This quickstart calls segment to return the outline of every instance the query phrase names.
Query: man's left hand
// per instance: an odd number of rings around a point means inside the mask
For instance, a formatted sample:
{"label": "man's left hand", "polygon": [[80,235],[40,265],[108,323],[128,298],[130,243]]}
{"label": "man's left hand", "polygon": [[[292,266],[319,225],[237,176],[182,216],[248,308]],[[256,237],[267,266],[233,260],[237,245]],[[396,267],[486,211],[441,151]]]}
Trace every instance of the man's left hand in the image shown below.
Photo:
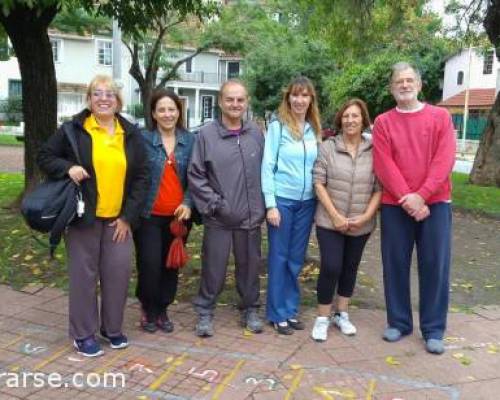
{"label": "man's left hand", "polygon": [[421,210],[424,205],[425,207],[425,202],[423,198],[417,193],[410,193],[403,196],[399,201],[399,203],[408,214],[413,217]]}

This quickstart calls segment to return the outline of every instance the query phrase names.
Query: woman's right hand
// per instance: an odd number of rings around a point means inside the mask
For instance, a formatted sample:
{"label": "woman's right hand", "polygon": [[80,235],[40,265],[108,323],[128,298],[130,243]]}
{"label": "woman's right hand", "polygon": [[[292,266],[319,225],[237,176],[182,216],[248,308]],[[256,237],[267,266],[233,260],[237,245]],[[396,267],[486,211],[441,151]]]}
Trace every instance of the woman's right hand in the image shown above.
{"label": "woman's right hand", "polygon": [[71,179],[77,184],[78,184],[83,180],[89,178],[90,176],[87,172],[83,167],[78,165],[74,165],[68,170],[68,174]]}
{"label": "woman's right hand", "polygon": [[335,229],[343,233],[346,232],[349,228],[349,223],[347,218],[339,214],[338,215],[332,216],[330,217],[333,225]]}
{"label": "woman's right hand", "polygon": [[277,227],[279,226],[280,222],[280,214],[278,208],[274,207],[267,210],[267,212],[266,217],[269,224],[274,226]]}

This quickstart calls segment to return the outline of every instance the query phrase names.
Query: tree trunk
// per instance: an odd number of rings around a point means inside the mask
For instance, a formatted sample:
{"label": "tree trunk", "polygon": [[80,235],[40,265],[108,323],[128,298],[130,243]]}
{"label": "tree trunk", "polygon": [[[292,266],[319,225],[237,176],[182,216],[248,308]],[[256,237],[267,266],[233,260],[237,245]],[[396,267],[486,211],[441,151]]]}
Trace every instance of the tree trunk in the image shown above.
{"label": "tree trunk", "polygon": [[24,133],[25,155],[25,191],[30,191],[41,178],[41,173],[36,163],[36,155],[41,145],[56,130],[57,112],[57,86],[51,46],[47,32],[48,27],[58,11],[57,6],[48,6],[41,9],[35,6],[31,9],[15,1],[14,6],[9,14],[5,17],[0,11],[0,22],[4,27],[11,41],[18,60],[22,81],[23,112],[25,127]]}
{"label": "tree trunk", "polygon": [[500,187],[500,95],[497,95],[496,100],[490,113],[487,124],[477,151],[472,170],[469,178],[471,183],[486,186],[495,186]]}
{"label": "tree trunk", "polygon": [[145,81],[143,85],[140,88],[144,114],[145,125],[148,130],[153,130],[153,125],[151,115],[151,99],[153,91],[153,86],[151,82]]}

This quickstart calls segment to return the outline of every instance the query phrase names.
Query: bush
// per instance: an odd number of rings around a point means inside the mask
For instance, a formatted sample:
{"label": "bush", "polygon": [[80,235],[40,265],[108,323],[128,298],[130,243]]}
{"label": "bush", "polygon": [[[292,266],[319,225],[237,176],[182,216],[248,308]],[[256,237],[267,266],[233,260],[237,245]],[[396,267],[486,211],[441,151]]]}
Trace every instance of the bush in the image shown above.
{"label": "bush", "polygon": [[128,113],[135,117],[136,119],[143,118],[144,118],[144,112],[143,105],[140,103],[135,103],[137,104],[133,104],[128,107]]}
{"label": "bush", "polygon": [[0,103],[0,113],[3,113],[5,116],[5,122],[9,124],[13,124],[17,125],[23,120],[22,107],[22,97],[10,97]]}

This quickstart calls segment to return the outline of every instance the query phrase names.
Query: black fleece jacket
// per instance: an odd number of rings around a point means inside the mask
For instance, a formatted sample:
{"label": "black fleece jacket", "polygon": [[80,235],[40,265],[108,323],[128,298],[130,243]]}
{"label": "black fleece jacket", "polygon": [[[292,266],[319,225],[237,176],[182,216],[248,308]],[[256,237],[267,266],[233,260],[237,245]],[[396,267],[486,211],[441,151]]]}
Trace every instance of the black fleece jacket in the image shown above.
{"label": "black fleece jacket", "polygon": [[[96,218],[97,191],[96,176],[92,159],[92,140],[90,134],[86,132],[83,126],[85,120],[90,114],[90,110],[84,110],[73,117],[71,121],[66,122],[47,140],[38,153],[37,161],[40,167],[50,178],[57,179],[67,176],[69,168],[79,164],[63,130],[67,129],[72,130],[76,139],[82,166],[91,176],[81,182],[83,198],[85,203],[85,213],[82,218],[75,219],[74,225],[89,226]],[[137,127],[118,114],[115,115],[125,132],[125,152],[127,163],[123,200],[119,217],[125,219],[133,228],[138,224],[140,214],[144,206],[150,177],[143,140]]]}

